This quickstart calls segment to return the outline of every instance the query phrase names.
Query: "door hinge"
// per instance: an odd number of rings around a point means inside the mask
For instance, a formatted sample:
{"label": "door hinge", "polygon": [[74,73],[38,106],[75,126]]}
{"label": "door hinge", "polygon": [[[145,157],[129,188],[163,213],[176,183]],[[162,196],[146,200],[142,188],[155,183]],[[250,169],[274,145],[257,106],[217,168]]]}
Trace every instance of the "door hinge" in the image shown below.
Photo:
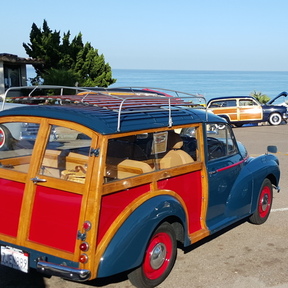
{"label": "door hinge", "polygon": [[100,148],[95,148],[97,149],[91,149],[90,154],[90,156],[98,157],[100,153]]}

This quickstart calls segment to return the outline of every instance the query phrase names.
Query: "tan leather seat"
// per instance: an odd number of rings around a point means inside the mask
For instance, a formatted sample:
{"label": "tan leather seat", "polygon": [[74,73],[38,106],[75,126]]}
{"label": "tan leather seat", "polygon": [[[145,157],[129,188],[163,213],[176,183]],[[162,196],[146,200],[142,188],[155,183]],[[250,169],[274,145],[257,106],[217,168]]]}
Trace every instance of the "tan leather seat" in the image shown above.
{"label": "tan leather seat", "polygon": [[117,178],[120,179],[126,178],[139,175],[146,173],[152,172],[153,170],[150,165],[144,162],[129,159],[125,159],[117,165]]}
{"label": "tan leather seat", "polygon": [[174,143],[171,150],[160,160],[160,169],[165,169],[173,167],[190,163],[194,162],[193,158],[186,152],[182,150],[181,149],[183,145],[183,142],[180,136],[174,132],[170,133],[169,132],[168,140],[170,143]]}

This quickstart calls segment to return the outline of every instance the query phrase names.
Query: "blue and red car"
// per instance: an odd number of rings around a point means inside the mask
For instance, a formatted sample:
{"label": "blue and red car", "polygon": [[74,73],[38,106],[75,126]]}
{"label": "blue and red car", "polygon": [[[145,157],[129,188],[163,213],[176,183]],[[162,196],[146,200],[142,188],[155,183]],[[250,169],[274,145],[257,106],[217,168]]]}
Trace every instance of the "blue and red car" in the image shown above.
{"label": "blue and red car", "polygon": [[280,175],[278,159],[274,155],[267,153],[255,158],[249,156],[244,146],[235,139],[232,129],[225,120],[203,109],[191,108],[186,100],[158,95],[152,97],[137,95],[105,95],[100,92],[87,97],[82,101],[60,101],[63,96],[58,96],[57,105],[23,105],[0,112],[0,204],[0,230],[1,264],[28,273],[32,268],[44,274],[52,275],[75,281],[86,281],[126,272],[132,284],[138,287],[155,287],[165,280],[175,263],[178,243],[186,247],[242,219],[246,219],[255,224],[263,224],[267,219],[271,209],[274,189],[279,190],[278,184]]}

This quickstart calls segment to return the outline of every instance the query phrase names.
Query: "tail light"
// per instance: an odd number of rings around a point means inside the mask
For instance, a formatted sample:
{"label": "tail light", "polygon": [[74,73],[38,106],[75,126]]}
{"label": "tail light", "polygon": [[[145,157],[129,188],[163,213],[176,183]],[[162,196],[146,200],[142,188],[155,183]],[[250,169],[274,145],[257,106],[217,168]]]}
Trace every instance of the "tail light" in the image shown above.
{"label": "tail light", "polygon": [[88,261],[88,256],[85,254],[81,254],[79,258],[79,262],[83,264],[87,263]]}
{"label": "tail light", "polygon": [[89,231],[91,229],[92,225],[90,221],[85,221],[83,225],[83,229],[86,231]]}
{"label": "tail light", "polygon": [[[86,242],[87,232],[91,230],[92,225],[90,221],[85,221],[83,224],[82,229],[83,227],[83,233],[80,232],[82,231],[78,231],[77,238],[78,239],[82,241],[80,245],[79,244],[79,249],[83,252],[87,252],[89,249],[89,244]],[[88,255],[87,255],[84,253],[79,256],[79,262],[83,264],[87,263],[89,259]]]}
{"label": "tail light", "polygon": [[84,243],[81,243],[79,247],[81,251],[86,252],[89,250],[89,244],[86,242],[82,242]]}

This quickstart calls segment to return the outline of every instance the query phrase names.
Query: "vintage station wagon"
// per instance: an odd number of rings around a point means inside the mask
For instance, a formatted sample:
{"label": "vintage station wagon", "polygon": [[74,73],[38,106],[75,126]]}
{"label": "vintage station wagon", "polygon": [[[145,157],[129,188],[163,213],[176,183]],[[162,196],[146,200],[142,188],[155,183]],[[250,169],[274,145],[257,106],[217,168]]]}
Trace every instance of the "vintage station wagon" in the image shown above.
{"label": "vintage station wagon", "polygon": [[236,125],[234,126],[240,127],[245,124],[254,123],[265,122],[269,122],[270,125],[279,125],[283,120],[286,124],[288,118],[288,114],[287,107],[269,104],[265,104],[261,105],[254,97],[248,96],[228,96],[226,97],[221,97],[210,99],[207,104],[208,110],[221,117],[225,119],[230,123]]}
{"label": "vintage station wagon", "polygon": [[[33,268],[42,273],[76,281],[85,281],[126,272],[131,282],[137,287],[155,287],[165,280],[173,267],[176,258],[178,242],[186,247],[242,219],[249,219],[252,223],[261,224],[268,218],[272,204],[273,188],[278,188],[280,174],[278,159],[273,155],[268,153],[255,158],[250,157],[242,144],[236,141],[232,130],[225,120],[203,109],[192,108],[190,102],[178,97],[129,95],[105,95],[100,93],[85,96],[85,101],[78,101],[79,95],[70,96],[70,105],[31,105],[0,111],[1,142],[6,144],[0,148],[0,230],[1,264],[27,273]],[[14,127],[20,127],[30,137],[13,136]]]}

